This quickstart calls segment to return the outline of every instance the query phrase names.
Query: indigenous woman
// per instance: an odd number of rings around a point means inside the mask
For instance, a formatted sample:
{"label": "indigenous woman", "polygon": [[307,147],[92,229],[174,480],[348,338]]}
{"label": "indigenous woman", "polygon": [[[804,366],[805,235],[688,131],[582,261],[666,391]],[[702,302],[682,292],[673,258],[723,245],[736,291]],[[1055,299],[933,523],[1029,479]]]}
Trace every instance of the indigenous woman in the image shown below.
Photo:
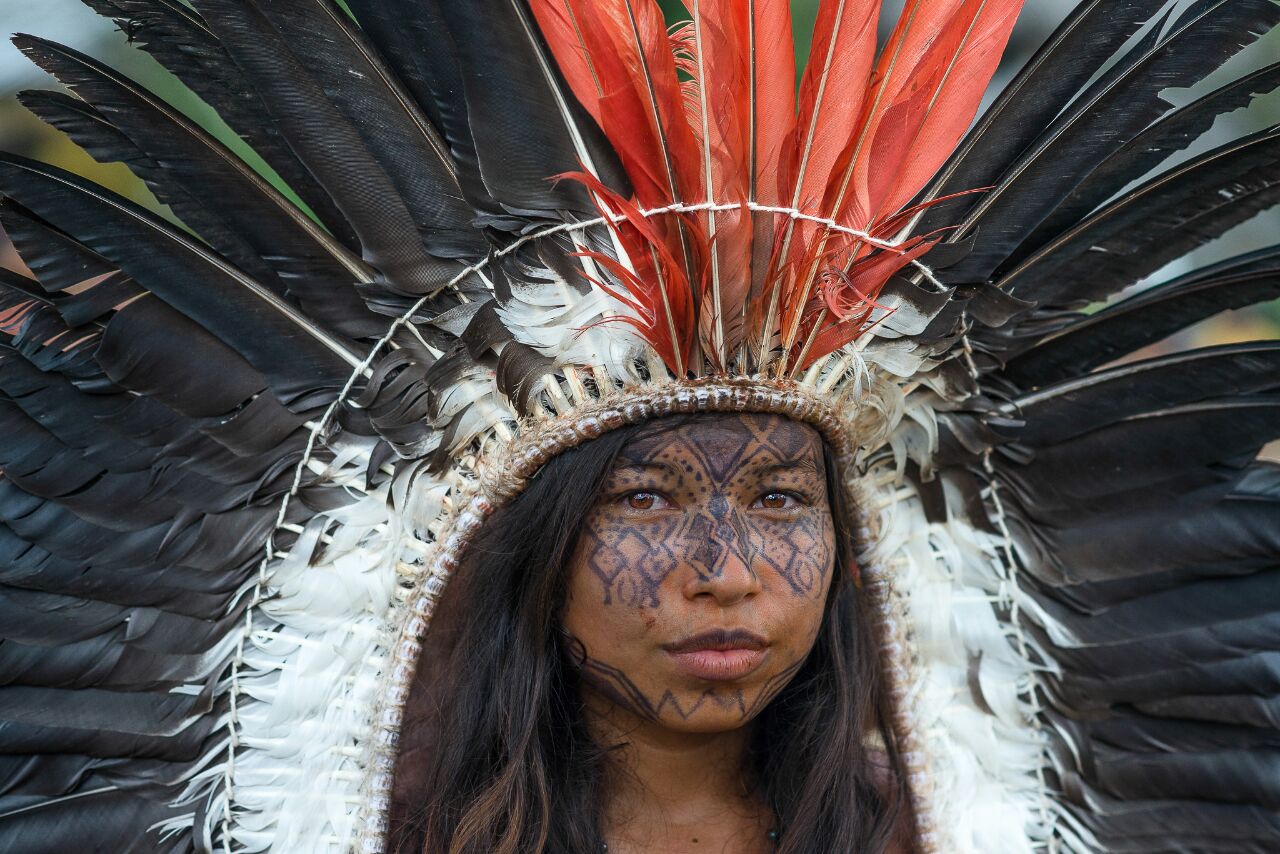
{"label": "indigenous woman", "polygon": [[662,419],[616,431],[548,462],[525,493],[493,518],[472,543],[429,637],[402,736],[398,801],[405,851],[884,851],[904,802],[901,778],[890,767],[871,613],[858,589],[850,510],[837,461],[813,427],[775,415],[743,414]]}
{"label": "indigenous woman", "polygon": [[688,0],[674,30],[652,0],[89,0],[217,114],[187,112],[102,62],[35,35],[14,42],[71,91],[23,93],[23,103],[101,160],[126,163],[164,206],[159,214],[58,167],[0,153],[0,222],[27,267],[0,280],[0,851],[464,854],[1230,852],[1280,851],[1276,765],[1280,471],[1263,449],[1280,435],[1280,344],[1265,340],[1152,355],[1148,347],[1217,312],[1280,297],[1280,250],[1273,245],[1198,267],[1189,253],[1280,200],[1280,132],[1273,125],[1201,145],[1215,119],[1280,86],[1264,37],[1280,23],[1279,0],[1084,0],[978,117],[1022,0],[909,0],[879,40],[880,0],[819,0],[807,64],[797,73],[787,0]]}

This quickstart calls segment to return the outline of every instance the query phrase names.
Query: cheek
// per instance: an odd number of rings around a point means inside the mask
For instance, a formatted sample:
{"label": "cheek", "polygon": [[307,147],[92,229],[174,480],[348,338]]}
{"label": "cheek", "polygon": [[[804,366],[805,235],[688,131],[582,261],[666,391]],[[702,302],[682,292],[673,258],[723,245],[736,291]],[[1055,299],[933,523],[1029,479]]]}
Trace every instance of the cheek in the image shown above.
{"label": "cheek", "polygon": [[603,605],[619,605],[629,608],[653,608],[659,606],[659,595],[663,585],[680,564],[682,539],[678,518],[637,524],[618,524],[608,519],[593,519],[586,527],[574,559],[573,574],[582,578],[578,586],[586,595],[591,589]]}
{"label": "cheek", "polygon": [[635,528],[622,530],[594,521],[588,523],[569,567],[568,594],[563,620],[565,629],[580,640],[596,656],[606,653],[625,656],[630,641],[644,638],[656,624],[660,590],[663,581],[677,565],[677,558],[664,541],[670,539],[661,532],[644,532]]}
{"label": "cheek", "polygon": [[834,565],[834,533],[829,514],[813,513],[788,522],[768,521],[757,525],[757,547],[763,564],[781,583],[783,590],[793,596],[820,602],[825,599]]}

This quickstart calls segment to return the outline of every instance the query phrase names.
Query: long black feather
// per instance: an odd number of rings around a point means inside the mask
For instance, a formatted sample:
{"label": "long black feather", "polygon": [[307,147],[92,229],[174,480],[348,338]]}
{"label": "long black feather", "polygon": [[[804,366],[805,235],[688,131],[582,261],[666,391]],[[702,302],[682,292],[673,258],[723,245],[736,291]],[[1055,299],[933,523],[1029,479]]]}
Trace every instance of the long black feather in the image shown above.
{"label": "long black feather", "polygon": [[456,47],[470,126],[481,174],[490,195],[511,213],[528,216],[564,210],[592,216],[596,213],[588,194],[575,182],[552,182],[554,176],[585,167],[615,189],[627,187],[619,161],[598,127],[576,101],[556,67],[524,0],[477,0],[465,3],[430,0],[440,10]]}
{"label": "long black feather", "polygon": [[1052,585],[1110,582],[1123,579],[1142,579],[1142,583],[1129,587],[1124,594],[1129,597],[1178,586],[1197,578],[1231,571],[1244,572],[1273,565],[1280,546],[1280,502],[1247,497],[1227,499],[1211,506],[1178,504],[1170,492],[1164,492],[1170,506],[1125,514],[1056,530],[1023,520],[1021,511],[1010,516],[1010,525],[1028,557],[1028,572]]}
{"label": "long black feather", "polygon": [[995,410],[1005,417],[1023,422],[1008,431],[1019,444],[1035,446],[1053,445],[1146,412],[1226,396],[1243,396],[1257,393],[1280,392],[1280,341],[1262,341],[1213,347],[1163,355],[1070,379],[1015,399]]}
{"label": "long black feather", "polygon": [[[331,101],[272,26],[258,11],[233,0],[201,0],[198,7],[229,53],[256,86],[288,143],[335,200],[361,241],[365,259],[382,273],[393,288],[404,294],[429,294],[444,288],[461,269],[459,264],[432,257],[420,242],[422,236],[393,182],[370,152],[356,129]],[[439,238],[441,255],[458,247],[456,241],[466,230],[466,225],[455,220],[443,224]]]}
{"label": "long black feather", "polygon": [[476,212],[464,198],[456,165],[452,162],[447,146],[427,117],[366,37],[332,0],[274,0],[257,6],[278,31],[282,40],[296,55],[308,57],[307,68],[331,103],[351,122],[371,154],[393,182],[419,230],[421,239],[435,255],[471,259],[484,254],[488,247],[482,233],[467,227]]}
{"label": "long black feather", "polygon": [[1047,304],[1077,307],[1117,292],[1280,201],[1280,128],[1272,128],[1217,148],[1141,185],[1039,250],[1002,278],[1002,287],[1019,296]]}
{"label": "long black feather", "polygon": [[79,756],[111,759],[125,756],[137,759],[159,759],[169,762],[194,762],[199,758],[211,733],[219,725],[215,715],[209,715],[194,723],[175,736],[156,737],[107,731],[90,731],[9,723],[0,725],[0,755],[30,754],[69,754]]}
{"label": "long black feather", "polygon": [[1086,374],[1094,368],[1154,343],[1190,325],[1221,312],[1280,298],[1280,246],[1224,260],[1165,282],[1091,314],[1070,314],[1048,335],[1031,337],[1009,349],[1014,355],[999,375],[1025,389]]}
{"label": "long black feather", "polygon": [[1015,264],[1059,234],[1067,230],[1131,182],[1146,175],[1170,156],[1185,149],[1210,128],[1219,117],[1248,106],[1255,96],[1267,94],[1280,87],[1280,63],[1274,63],[1227,84],[1163,118],[1135,137],[1090,173],[1023,243],[1006,263]]}
{"label": "long black feather", "polygon": [[1165,89],[1192,86],[1280,22],[1280,5],[1273,0],[1200,0],[1175,21],[1166,34],[1155,32],[1080,96],[1002,177],[995,188],[982,196],[955,233],[957,239],[978,228],[980,236],[973,252],[943,275],[948,282],[978,282],[987,280],[1037,225],[1057,207],[1092,168],[1115,152],[1171,107],[1160,95]]}
{"label": "long black feather", "polygon": [[1255,395],[1243,398],[1222,398],[1148,411],[1066,441],[1037,449],[1027,462],[1006,468],[1003,476],[1020,481],[1032,507],[1043,501],[1053,505],[1087,501],[1096,496],[1165,484],[1176,491],[1178,478],[1185,472],[1195,473],[1215,464],[1226,465],[1243,458],[1252,459],[1263,445],[1280,436],[1280,396]]}
{"label": "long black feather", "polygon": [[0,188],[25,206],[115,263],[131,277],[233,346],[277,385],[281,396],[291,401],[340,384],[361,359],[351,347],[324,330],[224,260],[135,205],[62,170],[9,154],[0,156]]}
{"label": "long black feather", "polygon": [[125,134],[109,122],[105,116],[83,100],[62,93],[27,90],[19,93],[19,102],[44,122],[64,133],[91,156],[102,163],[120,162],[142,179],[181,224],[249,275],[281,295],[286,291],[274,271],[251,246],[219,216],[216,209],[191,196],[181,185],[166,179],[163,169]]}
{"label": "long black feather", "polygon": [[25,264],[46,291],[56,292],[80,285],[89,280],[118,272],[114,265],[84,247],[75,240],[40,221],[8,199],[0,199],[0,225]]}
{"label": "long black feather", "polygon": [[[384,324],[367,310],[349,282],[372,280],[369,268],[233,153],[180,112],[123,75],[67,47],[25,35],[13,40],[26,55],[94,106],[73,103],[53,93],[35,97],[26,92],[23,102],[48,121],[62,129],[100,161],[121,160],[145,180],[160,200],[170,205],[181,220],[241,268],[268,283],[277,275],[311,315],[350,335],[375,335]],[[74,120],[91,108],[99,119],[86,128],[83,121]],[[115,133],[104,138],[102,123],[108,123]]]}
{"label": "long black feather", "polygon": [[358,250],[357,239],[329,196],[293,152],[261,100],[256,89],[235,64],[202,18],[181,0],[81,0],[101,15],[114,18],[118,26],[129,35],[130,42],[148,53],[213,108],[224,121],[250,145],[291,191],[295,192],[326,227],[347,247]]}
{"label": "long black feather", "polygon": [[[360,25],[439,132],[458,168],[458,179],[465,196],[476,210],[493,216],[502,212],[491,196],[483,183],[469,120],[457,50],[440,9],[435,3],[424,3],[417,0],[348,0],[346,5],[351,9]],[[423,44],[431,44],[431,50],[422,50]]]}

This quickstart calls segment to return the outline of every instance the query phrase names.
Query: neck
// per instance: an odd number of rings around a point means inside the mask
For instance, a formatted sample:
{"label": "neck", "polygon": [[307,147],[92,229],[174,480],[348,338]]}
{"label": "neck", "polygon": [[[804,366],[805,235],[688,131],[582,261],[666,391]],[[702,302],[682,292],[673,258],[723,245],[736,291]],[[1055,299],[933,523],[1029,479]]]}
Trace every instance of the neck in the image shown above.
{"label": "neck", "polygon": [[606,781],[608,792],[604,809],[605,826],[617,834],[631,836],[636,828],[659,828],[682,840],[702,832],[704,839],[713,826],[723,825],[740,832],[745,824],[757,829],[750,832],[763,840],[771,820],[751,788],[745,762],[750,725],[728,731],[709,733],[679,732],[641,718],[588,690],[584,692],[584,710],[589,730],[598,744],[612,749]]}

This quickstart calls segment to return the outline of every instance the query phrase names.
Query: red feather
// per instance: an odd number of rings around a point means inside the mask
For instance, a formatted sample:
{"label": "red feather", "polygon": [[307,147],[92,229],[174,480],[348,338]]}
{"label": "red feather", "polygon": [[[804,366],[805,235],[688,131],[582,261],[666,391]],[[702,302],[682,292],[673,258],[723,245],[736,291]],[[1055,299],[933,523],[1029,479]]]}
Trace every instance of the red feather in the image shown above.
{"label": "red feather", "polygon": [[[828,194],[828,187],[860,116],[874,54],[880,0],[821,0],[814,29],[809,62],[801,79],[798,118],[792,138],[793,149],[780,174],[782,196],[791,207],[819,216],[827,214],[820,206]],[[779,249],[783,256],[774,261],[775,268],[792,270],[788,279],[775,284],[771,300],[782,301],[781,313],[772,309],[766,314],[764,340],[771,338],[775,329],[782,333],[784,349],[789,349],[797,334],[800,313],[809,300],[816,268],[803,263],[804,258],[822,256],[826,237],[818,237],[820,225],[792,220],[786,223]]]}
{"label": "red feather", "polygon": [[794,48],[788,0],[746,0],[754,12],[755,123],[756,135],[755,157],[756,189],[755,199],[765,205],[779,205],[788,194],[780,186],[779,175],[785,165],[784,146],[794,132],[796,120],[795,71]]}
{"label": "red feather", "polygon": [[[602,253],[591,252],[579,253],[592,258],[621,281],[629,293],[622,295],[598,280],[592,280],[605,291],[636,309],[641,321],[633,323],[653,346],[673,374],[683,376],[690,363],[695,316],[690,287],[684,268],[667,245],[667,240],[659,231],[662,223],[646,217],[634,203],[616,194],[594,176],[586,173],[570,173],[559,177],[580,181],[592,191],[601,214],[609,218],[610,226],[630,261],[630,270],[616,259]],[[623,222],[612,222],[612,215],[623,216]]]}
{"label": "red feather", "polygon": [[530,5],[540,29],[552,50],[558,67],[578,99],[598,124],[602,123],[599,101],[603,93],[581,30],[581,24],[573,10],[570,0],[533,0]]}
{"label": "red feather", "polygon": [[[683,0],[692,18],[669,35],[655,0],[529,0],[544,35],[574,93],[601,125],[632,181],[633,198],[617,198],[590,175],[575,176],[589,186],[605,212],[625,218],[612,228],[626,259],[592,256],[628,293],[598,282],[638,314],[630,320],[678,374],[703,352],[713,370],[728,369],[750,342],[764,365],[780,338],[785,357],[778,369],[801,370],[865,332],[874,301],[886,281],[937,242],[927,235],[892,249],[795,217],[748,212],[745,202],[793,208],[867,233],[878,240],[893,240],[918,211],[904,207],[943,162],[971,121],[1024,0],[910,0],[877,63],[874,54],[880,0],[822,0],[797,100],[788,0]],[[743,208],[645,218],[641,210],[709,200]]]}
{"label": "red feather", "polygon": [[901,43],[896,70],[883,59],[876,72],[886,78],[880,85],[884,93],[877,113],[868,119],[869,149],[858,161],[855,178],[859,208],[854,217],[879,218],[905,205],[941,166],[970,125],[1009,38],[1024,0],[947,0],[915,0],[918,11],[910,27],[900,23]]}
{"label": "red feather", "polygon": [[[825,274],[819,288],[818,305],[811,305],[807,324],[803,324],[800,340],[808,342],[802,351],[792,355],[793,373],[805,370],[818,360],[848,344],[867,331],[867,322],[872,311],[881,307],[875,301],[885,282],[897,272],[935,246],[938,241],[916,238],[903,245],[900,251],[879,251],[856,263],[848,271],[833,267]],[[812,328],[820,323],[824,324],[815,335]]]}
{"label": "red feather", "polygon": [[781,175],[780,196],[793,206],[817,214],[816,206],[822,199],[836,161],[856,128],[867,85],[875,49],[879,0],[822,0],[814,28],[810,58],[800,84],[799,113],[793,137],[793,158]]}

